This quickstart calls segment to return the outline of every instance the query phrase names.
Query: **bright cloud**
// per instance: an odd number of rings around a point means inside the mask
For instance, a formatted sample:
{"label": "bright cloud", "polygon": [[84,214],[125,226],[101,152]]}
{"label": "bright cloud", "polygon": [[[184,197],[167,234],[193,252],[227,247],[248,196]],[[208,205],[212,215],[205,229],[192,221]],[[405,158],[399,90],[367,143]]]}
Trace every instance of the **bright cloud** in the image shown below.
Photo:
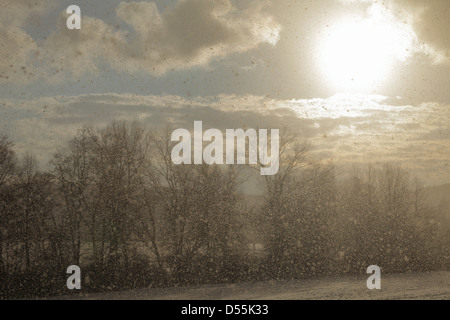
{"label": "bright cloud", "polygon": [[209,97],[187,98],[172,95],[93,94],[89,95],[44,97],[28,100],[6,99],[0,100],[0,111],[4,119],[0,131],[9,135],[16,143],[17,151],[29,150],[37,153],[44,165],[48,159],[49,155],[66,144],[84,124],[104,126],[115,120],[141,121],[149,129],[163,128],[169,122],[175,127],[188,127],[196,120],[202,120],[205,127],[224,129],[240,127],[288,128],[300,137],[312,141],[317,159],[324,160],[332,158],[340,165],[378,161],[391,161],[415,168],[428,183],[450,181],[449,172],[436,171],[436,167],[445,168],[450,158],[450,139],[448,105],[429,103],[414,105],[402,104],[402,98],[391,99],[383,96],[338,95],[325,99],[279,100],[250,95],[222,95]]}

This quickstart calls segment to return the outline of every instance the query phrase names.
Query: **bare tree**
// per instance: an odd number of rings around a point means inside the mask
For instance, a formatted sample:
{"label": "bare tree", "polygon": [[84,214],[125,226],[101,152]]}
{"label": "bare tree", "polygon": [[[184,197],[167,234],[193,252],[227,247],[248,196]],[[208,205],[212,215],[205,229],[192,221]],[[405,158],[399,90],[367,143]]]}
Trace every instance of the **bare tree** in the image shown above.
{"label": "bare tree", "polygon": [[[92,171],[90,166],[89,151],[90,143],[86,127],[80,131],[78,136],[69,142],[69,150],[68,154],[56,153],[51,162],[53,166],[53,171],[58,183],[58,189],[61,201],[61,206],[62,214],[60,219],[54,218],[54,229],[60,231],[55,233],[55,242],[62,252],[67,251],[72,264],[79,265],[82,252],[83,224],[87,218],[87,211],[91,209],[90,204],[91,179]],[[68,239],[69,247],[65,246]]]}
{"label": "bare tree", "polygon": [[74,261],[79,261],[83,251],[82,244],[83,236],[91,246],[93,263],[103,270],[107,265],[113,274],[121,268],[127,268],[132,261],[130,255],[135,251],[137,238],[141,229],[137,222],[142,222],[142,217],[150,200],[144,198],[149,195],[144,185],[144,174],[149,161],[148,157],[150,142],[150,137],[140,125],[132,123],[115,122],[109,126],[99,130],[88,127],[83,128],[71,143],[69,153],[56,155],[53,162],[55,171],[58,178],[60,194],[62,195],[72,254]]}
{"label": "bare tree", "polygon": [[297,231],[293,229],[296,213],[297,215],[295,200],[296,195],[306,184],[302,184],[301,175],[302,170],[310,164],[308,157],[309,151],[309,145],[305,142],[299,142],[297,138],[284,130],[281,137],[279,160],[279,169],[278,174],[270,176],[264,176],[265,196],[265,204],[262,213],[262,221],[265,231],[265,245],[268,255],[268,260],[271,265],[271,268],[277,276],[281,276],[288,271],[285,270],[285,261],[292,260],[292,255],[288,252],[295,250],[296,242],[294,238]]}
{"label": "bare tree", "polygon": [[14,151],[12,149],[13,144],[8,138],[7,136],[1,136],[0,139],[0,273],[5,272],[4,253],[4,242],[6,230],[9,223],[8,210],[11,200],[11,195],[6,185],[7,185],[13,175],[16,168],[16,159]]}
{"label": "bare tree", "polygon": [[[166,254],[165,261],[173,275],[179,281],[188,278],[185,272],[193,272],[193,264],[201,257],[208,257],[207,261],[223,261],[224,257],[229,257],[233,247],[242,244],[242,240],[239,236],[240,232],[240,221],[238,217],[239,211],[237,207],[239,182],[238,182],[235,168],[224,166],[197,165],[193,166],[181,165],[174,165],[171,160],[171,151],[174,144],[170,140],[170,128],[166,128],[166,130],[155,135],[152,151],[154,155],[151,170],[148,176],[154,191],[157,195],[159,207],[162,214],[159,220],[164,231],[161,235],[163,237],[161,242],[167,244],[161,248]],[[153,251],[156,251],[157,245],[153,244]]]}
{"label": "bare tree", "polygon": [[[430,222],[435,214],[433,209],[427,204],[423,188],[419,180],[411,178],[408,172],[397,166],[386,164],[381,167],[369,166],[364,174],[354,174],[345,186],[341,195],[340,215],[338,233],[345,246],[342,250],[342,258],[358,270],[363,270],[367,265],[374,264],[383,265],[386,271],[422,270],[426,263],[427,257],[433,250],[428,244],[437,244],[436,228]],[[440,260],[434,254],[434,260]]]}
{"label": "bare tree", "polygon": [[52,197],[52,179],[51,175],[40,171],[36,157],[30,153],[26,153],[20,160],[14,185],[14,194],[15,198],[13,210],[14,216],[11,227],[16,231],[16,248],[23,253],[25,270],[30,271],[32,267],[45,263],[47,254],[48,254],[46,236],[49,231],[49,218],[52,213],[54,205]]}

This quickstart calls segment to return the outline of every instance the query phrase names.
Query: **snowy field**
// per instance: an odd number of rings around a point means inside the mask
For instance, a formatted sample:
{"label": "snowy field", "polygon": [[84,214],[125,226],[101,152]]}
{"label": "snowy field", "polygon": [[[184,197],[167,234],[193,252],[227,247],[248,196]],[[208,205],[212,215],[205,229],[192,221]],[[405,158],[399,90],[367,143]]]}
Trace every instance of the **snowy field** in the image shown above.
{"label": "snowy field", "polygon": [[368,290],[366,286],[367,277],[344,277],[315,280],[310,280],[246,283],[229,285],[201,286],[181,288],[153,289],[145,289],[67,297],[59,297],[59,299],[71,299],[75,298],[90,299],[104,299],[108,300],[121,299],[177,300],[279,300],[296,300],[319,299],[346,300],[362,299],[366,300],[389,299],[402,299],[415,300],[429,299],[450,300],[450,272],[432,272],[430,273],[418,273],[387,275],[381,277],[381,290]]}

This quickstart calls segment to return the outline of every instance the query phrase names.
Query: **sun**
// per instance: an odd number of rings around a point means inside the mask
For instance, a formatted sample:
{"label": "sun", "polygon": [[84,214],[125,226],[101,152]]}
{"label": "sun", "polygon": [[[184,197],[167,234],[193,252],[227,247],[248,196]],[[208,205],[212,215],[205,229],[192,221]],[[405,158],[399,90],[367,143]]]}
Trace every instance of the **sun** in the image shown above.
{"label": "sun", "polygon": [[370,19],[342,22],[330,28],[331,29],[320,42],[319,52],[319,62],[324,79],[329,85],[340,92],[355,92],[370,91],[387,80],[393,64],[399,59],[403,59],[402,55],[406,52],[404,32],[391,22]]}

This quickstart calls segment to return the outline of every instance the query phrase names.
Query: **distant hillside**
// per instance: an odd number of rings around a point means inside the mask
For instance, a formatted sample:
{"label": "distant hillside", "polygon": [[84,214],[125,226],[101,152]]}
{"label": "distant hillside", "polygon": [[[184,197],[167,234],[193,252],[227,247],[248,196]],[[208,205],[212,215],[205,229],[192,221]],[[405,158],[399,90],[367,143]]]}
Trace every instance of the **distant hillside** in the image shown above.
{"label": "distant hillside", "polygon": [[[443,202],[448,202],[450,205],[450,183],[446,184],[436,186],[425,187],[425,193],[427,197],[428,203],[434,206],[440,204]],[[243,198],[246,204],[250,207],[259,207],[263,205],[264,199],[264,195],[255,195],[243,194]]]}

